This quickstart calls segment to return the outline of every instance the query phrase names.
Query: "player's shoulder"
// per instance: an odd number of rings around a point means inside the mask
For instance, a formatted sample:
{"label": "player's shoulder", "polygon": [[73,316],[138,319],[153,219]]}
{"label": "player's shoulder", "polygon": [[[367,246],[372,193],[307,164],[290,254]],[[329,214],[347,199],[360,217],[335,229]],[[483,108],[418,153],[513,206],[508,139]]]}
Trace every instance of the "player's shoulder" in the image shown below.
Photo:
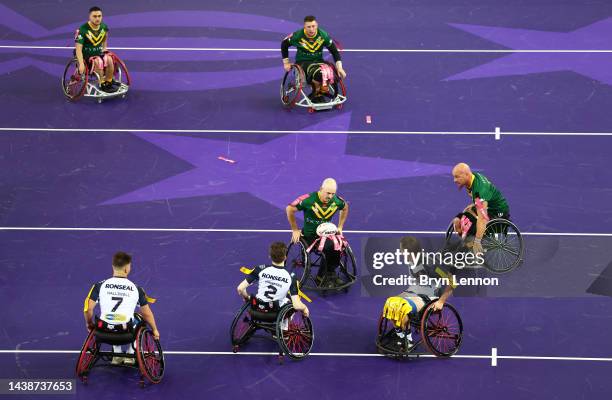
{"label": "player's shoulder", "polygon": [[109,28],[107,24],[105,23],[101,23],[101,29],[108,30]]}
{"label": "player's shoulder", "polygon": [[285,37],[285,40],[295,40],[300,39],[300,38],[303,33],[303,31],[302,30],[298,30],[289,34]]}
{"label": "player's shoulder", "polygon": [[320,28],[318,28],[318,33],[322,38],[326,40],[330,38],[330,36],[328,32]]}
{"label": "player's shoulder", "polygon": [[86,22],[79,26],[78,31],[81,32],[85,33],[86,32],[90,29],[89,26],[90,25]]}
{"label": "player's shoulder", "polygon": [[344,206],[347,202],[344,198],[339,195],[336,195],[334,198],[335,203],[340,206]]}
{"label": "player's shoulder", "polygon": [[314,195],[316,195],[316,192],[312,192],[314,193],[309,193],[298,196],[291,204],[291,205],[295,207],[301,204],[302,205],[311,205],[314,201]]}

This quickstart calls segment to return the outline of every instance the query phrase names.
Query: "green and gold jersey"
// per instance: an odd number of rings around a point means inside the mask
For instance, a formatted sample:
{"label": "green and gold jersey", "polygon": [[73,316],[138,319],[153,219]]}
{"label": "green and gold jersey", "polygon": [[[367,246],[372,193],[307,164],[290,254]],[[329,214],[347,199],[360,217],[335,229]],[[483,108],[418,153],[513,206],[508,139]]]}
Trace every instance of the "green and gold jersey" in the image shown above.
{"label": "green and gold jersey", "polygon": [[474,202],[476,198],[489,202],[487,207],[488,215],[492,218],[500,214],[508,214],[509,210],[508,203],[501,193],[485,176],[479,173],[473,173],[473,177],[471,185],[468,190]]}
{"label": "green and gold jersey", "polygon": [[89,57],[101,55],[108,35],[108,26],[102,22],[98,29],[94,30],[89,23],[86,23],[81,25],[77,31],[75,37],[75,42],[83,45],[83,56],[86,60]]}
{"label": "green and gold jersey", "polygon": [[305,62],[323,62],[323,49],[332,45],[332,40],[326,31],[321,30],[323,29],[318,29],[316,35],[311,38],[307,37],[302,28],[285,38],[289,39],[290,45],[297,47],[296,63]]}
{"label": "green and gold jersey", "polygon": [[302,230],[304,237],[315,237],[317,228],[321,223],[329,222],[337,211],[345,208],[346,203],[344,199],[336,195],[330,200],[328,204],[325,204],[319,199],[318,192],[311,192],[313,193],[303,195],[299,197],[290,204],[304,213],[304,225]]}

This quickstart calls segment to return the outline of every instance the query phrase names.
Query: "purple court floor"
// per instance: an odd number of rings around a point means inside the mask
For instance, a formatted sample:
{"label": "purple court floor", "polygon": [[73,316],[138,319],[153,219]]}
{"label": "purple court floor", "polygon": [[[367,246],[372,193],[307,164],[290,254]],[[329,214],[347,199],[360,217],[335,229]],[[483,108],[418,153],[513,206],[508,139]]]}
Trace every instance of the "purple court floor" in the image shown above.
{"label": "purple court floor", "polygon": [[[390,1],[371,2],[350,0],[298,2],[217,0],[158,2],[101,1],[111,45],[128,66],[134,83],[126,100],[68,103],[61,94],[60,77],[71,54],[73,31],[85,21],[88,6],[74,0],[38,2],[0,0],[0,378],[73,378],[77,354],[86,334],[80,308],[91,284],[108,276],[111,253],[121,249],[134,254],[133,280],[159,301],[153,306],[166,354],[167,370],[162,384],[140,390],[136,375],[126,370],[94,369],[88,386],[78,385],[75,398],[197,398],[310,399],[314,398],[397,399],[421,398],[586,399],[610,397],[612,365],[612,171],[609,166],[612,141],[612,6],[608,1]],[[445,360],[429,358],[399,362],[379,357],[374,344],[376,324],[385,296],[368,288],[369,274],[360,264],[365,240],[375,237],[399,238],[410,232],[420,237],[441,237],[451,217],[467,204],[466,194],[456,190],[450,172],[453,165],[463,160],[492,179],[509,200],[513,220],[526,235],[526,263],[501,279],[501,286],[450,298],[464,320],[464,341],[458,356]],[[228,328],[241,302],[234,290],[241,279],[240,266],[264,263],[269,242],[290,239],[284,207],[297,196],[314,190],[329,175],[339,180],[339,193],[351,203],[346,235],[359,261],[361,278],[347,295],[314,297],[310,306],[316,337],[312,356],[301,362],[277,363],[273,342],[251,342],[240,355],[231,355]],[[342,45],[349,99],[342,110],[309,114],[304,110],[283,111],[277,94],[281,76],[280,39],[298,28],[309,13]],[[220,161],[219,156],[236,160],[235,164]]]}

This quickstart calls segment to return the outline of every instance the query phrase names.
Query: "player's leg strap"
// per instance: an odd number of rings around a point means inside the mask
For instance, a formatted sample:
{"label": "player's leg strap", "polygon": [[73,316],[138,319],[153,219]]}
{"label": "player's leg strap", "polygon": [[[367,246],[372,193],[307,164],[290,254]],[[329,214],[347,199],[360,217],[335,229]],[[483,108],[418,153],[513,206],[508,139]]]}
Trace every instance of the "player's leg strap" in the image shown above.
{"label": "player's leg strap", "polygon": [[394,322],[396,327],[401,327],[403,321],[408,314],[413,310],[417,310],[415,303],[411,300],[396,296],[387,299],[383,310],[383,317],[384,317]]}

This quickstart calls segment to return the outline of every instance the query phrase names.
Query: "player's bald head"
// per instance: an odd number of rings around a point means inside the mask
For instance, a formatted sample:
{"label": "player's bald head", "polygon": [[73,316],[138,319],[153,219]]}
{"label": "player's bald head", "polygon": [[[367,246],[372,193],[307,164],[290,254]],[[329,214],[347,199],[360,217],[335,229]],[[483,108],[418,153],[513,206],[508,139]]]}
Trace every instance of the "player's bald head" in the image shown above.
{"label": "player's bald head", "polygon": [[455,175],[455,173],[467,174],[471,174],[471,170],[468,164],[464,163],[459,163],[457,164],[456,164],[452,171],[453,175]]}
{"label": "player's bald head", "polygon": [[464,163],[459,163],[452,169],[453,180],[460,190],[463,187],[468,186],[470,182],[472,177],[472,173],[470,168],[468,164]]}
{"label": "player's bald head", "polygon": [[319,197],[322,202],[327,203],[333,198],[336,193],[337,189],[337,185],[336,181],[332,178],[326,178],[322,183],[319,192]]}
{"label": "player's bald head", "polygon": [[327,178],[322,182],[321,187],[321,189],[329,189],[334,191],[334,193],[337,189],[337,182],[332,178]]}

